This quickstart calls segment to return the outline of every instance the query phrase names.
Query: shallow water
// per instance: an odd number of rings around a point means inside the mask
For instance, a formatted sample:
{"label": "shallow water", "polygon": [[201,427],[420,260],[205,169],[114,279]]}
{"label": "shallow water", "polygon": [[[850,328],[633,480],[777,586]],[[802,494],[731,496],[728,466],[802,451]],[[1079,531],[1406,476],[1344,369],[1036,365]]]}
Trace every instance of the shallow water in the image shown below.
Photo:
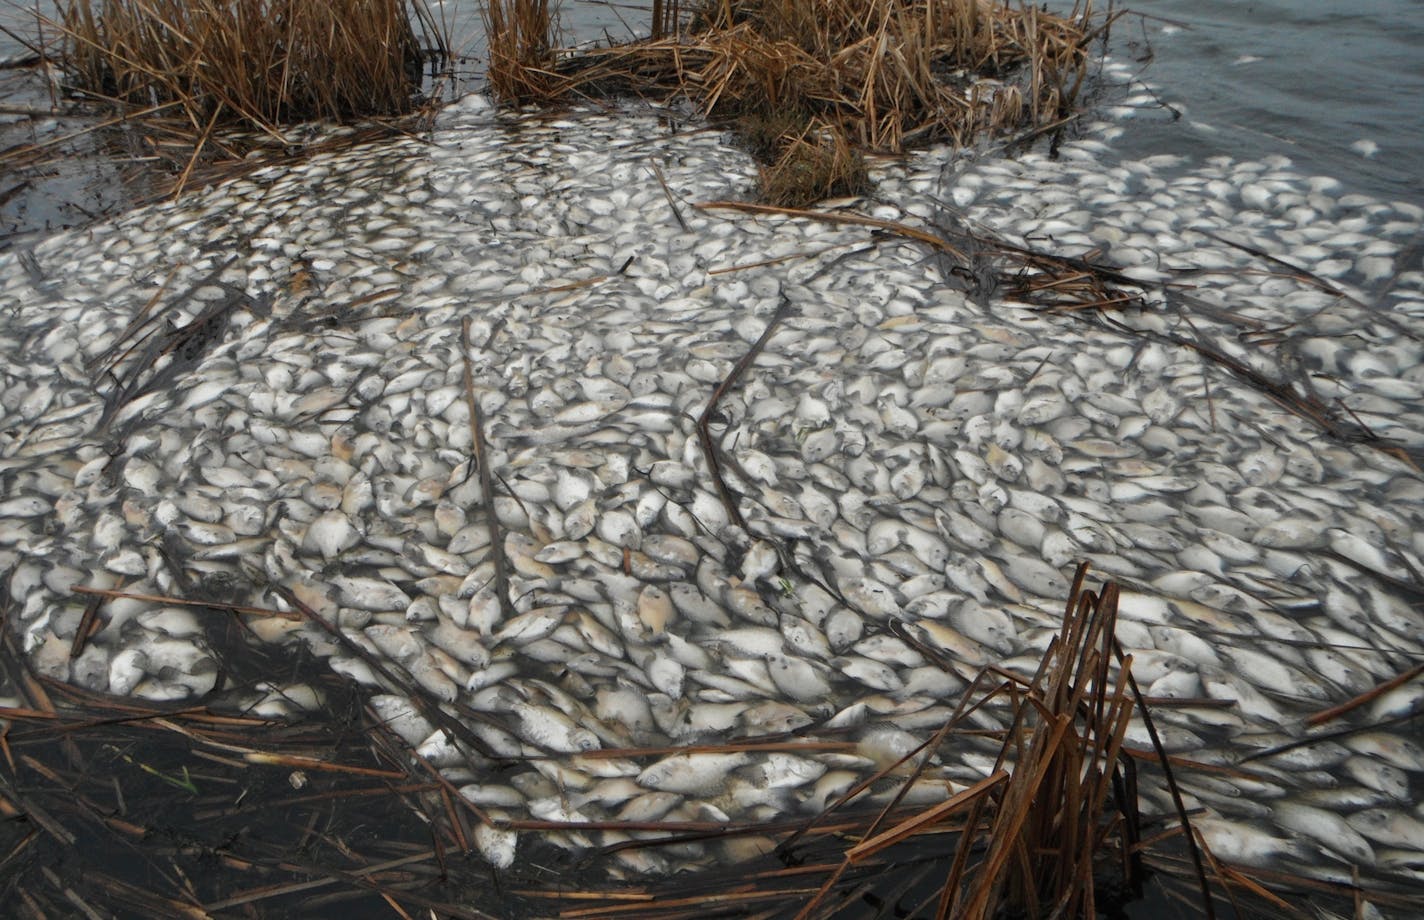
{"label": "shallow water", "polygon": [[[1116,145],[1128,156],[1172,152],[1200,159],[1220,153],[1243,159],[1279,153],[1291,157],[1301,171],[1332,176],[1353,190],[1385,198],[1424,202],[1424,54],[1424,6],[1415,0],[1375,0],[1347,4],[1332,0],[1138,0],[1112,34],[1118,55],[1129,55],[1180,119],[1160,107],[1148,108]],[[570,42],[625,38],[647,21],[646,11],[637,4],[565,2],[560,13],[566,36]],[[473,58],[483,57],[483,37],[476,3],[456,0],[434,7],[450,19],[454,41]],[[85,217],[32,199],[0,207],[0,224],[25,203],[37,225],[61,226]],[[15,6],[0,3],[0,25],[30,35],[34,16]],[[0,33],[0,60],[23,50],[8,36]],[[1350,146],[1362,141],[1378,145],[1368,156]],[[0,97],[15,90],[0,82]]]}
{"label": "shallow water", "polygon": [[[445,113],[433,145],[402,140],[261,171],[246,179],[39,243],[28,262],[8,256],[4,456],[10,481],[1,532],[27,645],[44,673],[103,691],[176,699],[209,692],[218,678],[190,615],[140,604],[117,610],[79,658],[67,655],[79,612],[64,596],[79,578],[169,595],[177,590],[153,540],[210,588],[268,605],[267,582],[291,588],[412,674],[426,692],[508,722],[496,735],[470,722],[477,750],[562,752],[785,731],[834,718],[858,740],[850,761],[618,762],[608,783],[556,762],[511,773],[507,791],[406,711],[389,715],[467,791],[539,817],[571,815],[560,789],[581,790],[582,814],[602,814],[634,784],[744,816],[818,807],[808,784],[834,764],[861,770],[942,721],[977,664],[1030,668],[1057,628],[1069,564],[1080,557],[1131,585],[1119,629],[1151,694],[1239,699],[1226,714],[1168,710],[1160,723],[1167,748],[1226,763],[1289,738],[1303,715],[1393,675],[1424,639],[1424,623],[1406,600],[1330,556],[1333,551],[1402,578],[1424,546],[1418,475],[1372,448],[1341,446],[1175,343],[1181,295],[1155,290],[1162,308],[1123,314],[1134,335],[1046,316],[1010,296],[967,297],[914,247],[869,241],[855,228],[683,208],[684,233],[646,162],[656,156],[678,201],[744,195],[755,171],[713,131],[670,132],[651,114],[572,112],[559,119],[498,117],[474,97]],[[1225,232],[1279,256],[1297,244],[1344,285],[1390,259],[1424,213],[1344,197],[1273,160],[1184,165],[1169,157],[1115,163],[1101,139],[1068,143],[1056,163],[1039,154],[961,164],[924,156],[882,172],[876,214],[900,220],[933,217],[933,201],[951,199],[970,223],[1076,252],[1098,245],[1137,278],[1198,267],[1189,309],[1196,341],[1276,379],[1288,355],[1239,335],[1293,311],[1295,348],[1362,421],[1417,448],[1424,442],[1416,350],[1355,306],[1285,277],[1259,281],[1243,253],[1211,242]],[[1338,786],[1330,767],[1356,771],[1339,810],[1363,823],[1402,807],[1419,763],[1386,769],[1339,747],[1307,775],[1272,768],[1271,798],[1312,803]],[[462,319],[478,304],[470,365],[496,467],[518,500],[494,496],[514,567],[507,611],[491,587],[489,539],[469,472],[469,415],[460,397]],[[740,354],[784,308],[791,312],[713,422],[747,528],[734,527],[711,487],[692,421]],[[172,291],[162,335],[193,334],[164,369],[128,347],[132,318],[161,286]],[[980,776],[983,754],[962,748],[924,779],[931,797]],[[955,672],[935,668],[886,631],[892,619],[953,651]],[[1264,817],[1270,809],[1208,782],[1194,792],[1229,818]],[[307,637],[343,674],[361,671],[347,650]],[[108,363],[119,386],[93,386],[93,366]],[[1238,826],[1217,821],[1207,832],[1230,846]],[[1282,853],[1325,872],[1309,846]],[[1418,702],[1407,693],[1379,712],[1406,712]],[[796,546],[785,570],[774,546]]]}
{"label": "shallow water", "polygon": [[[1121,141],[1128,152],[1174,152],[1200,157],[1223,153],[1239,158],[1274,153],[1290,156],[1301,170],[1334,176],[1352,189],[1388,199],[1424,201],[1424,54],[1424,6],[1414,0],[1341,3],[1336,0],[1139,0],[1115,30],[1114,38],[1145,60],[1142,75],[1161,90],[1163,100],[1184,113],[1180,123],[1150,119],[1150,126],[1135,127]],[[1377,144],[1378,152],[1367,156],[1350,146],[1362,141]]]}

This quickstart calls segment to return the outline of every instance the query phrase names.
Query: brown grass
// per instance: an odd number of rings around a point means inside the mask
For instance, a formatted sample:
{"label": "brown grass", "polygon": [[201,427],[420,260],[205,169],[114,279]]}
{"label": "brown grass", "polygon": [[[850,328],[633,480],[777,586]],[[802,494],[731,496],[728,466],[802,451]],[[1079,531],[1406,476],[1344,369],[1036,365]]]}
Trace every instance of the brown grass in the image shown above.
{"label": "brown grass", "polygon": [[414,107],[420,82],[422,54],[411,17],[431,21],[428,13],[408,0],[136,0],[65,0],[60,6],[63,64],[71,80],[84,92],[139,108],[173,103],[200,135],[211,125],[265,129],[284,123],[320,119],[341,120],[408,113]]}
{"label": "brown grass", "polygon": [[[626,92],[688,99],[705,115],[750,127],[750,144],[776,177],[780,161],[834,163],[843,171],[834,182],[803,181],[799,165],[790,180],[772,182],[767,197],[785,204],[803,204],[857,183],[858,158],[823,155],[842,142],[860,152],[901,153],[911,145],[941,139],[964,145],[985,134],[1056,124],[1071,113],[1088,71],[1088,46],[1108,25],[1093,27],[1091,2],[1082,2],[1066,17],[987,0],[711,0],[688,17],[674,4],[656,4],[651,38],[628,45],[575,53],[551,51],[552,37],[535,38],[544,2],[505,0],[490,5],[490,84],[498,96],[511,101],[546,103],[593,92]],[[787,197],[787,188],[803,188],[807,197]],[[767,125],[785,126],[769,140]],[[821,137],[842,139],[822,146]]]}
{"label": "brown grass", "polygon": [[556,22],[550,11],[548,0],[486,0],[482,6],[490,58],[487,75],[491,91],[500,99],[516,103],[543,101],[558,93],[559,77],[554,73]]}
{"label": "brown grass", "polygon": [[[1110,582],[1099,595],[1084,590],[1081,566],[1061,631],[1042,659],[1039,669],[1017,704],[1015,724],[1000,753],[999,766],[1014,764],[1001,798],[981,824],[978,814],[971,817],[941,902],[941,913],[973,920],[988,920],[1003,912],[1026,916],[1092,917],[1097,915],[1096,893],[1099,880],[1105,876],[1118,887],[1141,890],[1141,865],[1134,848],[1138,841],[1136,802],[1120,794],[1133,767],[1123,751],[1125,736],[1135,709],[1130,686],[1130,659],[1113,669],[1118,587]],[[975,873],[961,887],[961,873],[981,840],[985,850]]]}
{"label": "brown grass", "polygon": [[868,189],[869,179],[863,156],[836,127],[825,125],[818,126],[814,124],[802,135],[779,138],[779,151],[774,161],[760,172],[762,197],[771,204],[793,207],[803,203],[841,196],[859,195]]}

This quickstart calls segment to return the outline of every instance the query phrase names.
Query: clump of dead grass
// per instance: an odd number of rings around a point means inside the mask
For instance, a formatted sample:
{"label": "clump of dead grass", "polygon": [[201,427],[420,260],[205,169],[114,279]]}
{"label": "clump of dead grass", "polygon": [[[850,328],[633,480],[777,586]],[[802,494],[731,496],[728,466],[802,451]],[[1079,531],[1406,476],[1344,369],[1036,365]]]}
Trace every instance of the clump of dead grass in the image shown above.
{"label": "clump of dead grass", "polygon": [[[989,0],[709,0],[688,16],[680,16],[676,4],[658,3],[651,38],[627,45],[576,52],[552,52],[527,32],[541,23],[536,0],[501,0],[490,18],[490,84],[499,97],[518,102],[550,102],[592,92],[631,92],[665,98],[681,95],[707,116],[753,126],[751,143],[774,179],[766,197],[787,205],[808,203],[831,189],[857,186],[858,157],[821,156],[831,149],[807,138],[837,137],[859,152],[899,154],[914,144],[943,140],[963,145],[983,135],[1054,125],[1070,115],[1089,71],[1089,44],[1107,28],[1107,22],[1094,26],[1090,0],[1063,16]],[[802,182],[800,165],[786,178],[782,162],[803,163],[814,150],[816,163],[835,163],[843,172],[832,182]],[[785,125],[772,141],[763,136],[767,125]],[[794,188],[804,189],[807,198],[787,195]]]}
{"label": "clump of dead grass", "polygon": [[[195,177],[225,178],[271,159],[356,143],[404,130],[391,119],[434,112],[422,90],[435,97],[449,73],[438,69],[452,62],[449,22],[433,13],[424,0],[59,0],[53,18],[39,14],[41,24],[58,36],[56,57],[65,74],[66,90],[80,100],[115,106],[120,114],[98,127],[122,126],[108,138],[119,159],[164,166],[175,178],[157,183],[176,195]],[[289,126],[311,122],[362,124],[357,130],[292,132]],[[139,174],[151,180],[154,169],[143,169]]]}
{"label": "clump of dead grass", "polygon": [[764,200],[773,205],[793,207],[803,203],[835,197],[859,195],[868,189],[869,179],[863,156],[842,133],[829,126],[817,131],[814,127],[800,137],[778,138],[775,147],[779,149],[775,161],[761,170],[761,189]]}
{"label": "clump of dead grass", "polygon": [[[1080,567],[1061,632],[1046,651],[1037,673],[1022,691],[1011,684],[1004,687],[1015,699],[1015,722],[1000,752],[998,768],[1014,765],[993,808],[981,800],[971,812],[941,904],[954,916],[991,919],[1002,911],[1023,916],[1096,917],[1098,891],[1106,878],[1114,888],[1140,891],[1142,870],[1137,850],[1139,821],[1135,797],[1123,794],[1135,767],[1122,749],[1135,708],[1128,663],[1114,668],[1118,588],[1110,581],[1098,595],[1083,588],[1086,567]],[[978,870],[961,883],[961,872],[982,845]]]}
{"label": "clump of dead grass", "polygon": [[357,118],[406,114],[415,107],[421,79],[422,52],[413,21],[434,22],[422,5],[406,0],[167,0],[63,0],[58,18],[64,68],[76,89],[138,109],[177,109],[200,135],[211,125],[267,130],[284,123],[322,119],[344,121]]}

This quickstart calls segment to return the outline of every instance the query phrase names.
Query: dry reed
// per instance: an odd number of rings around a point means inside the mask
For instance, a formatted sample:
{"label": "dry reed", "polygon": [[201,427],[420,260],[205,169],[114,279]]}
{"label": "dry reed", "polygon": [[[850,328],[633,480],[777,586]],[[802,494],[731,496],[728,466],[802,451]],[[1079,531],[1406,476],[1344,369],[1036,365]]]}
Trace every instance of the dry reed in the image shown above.
{"label": "dry reed", "polygon": [[[499,97],[516,102],[551,102],[597,91],[688,98],[706,117],[732,119],[744,130],[755,153],[768,165],[766,196],[779,204],[803,204],[863,183],[859,157],[843,156],[844,150],[898,154],[913,144],[941,140],[965,145],[984,134],[1055,124],[1071,113],[1088,71],[1088,46],[1108,25],[1092,26],[1091,2],[1081,3],[1067,16],[980,0],[709,0],[691,16],[681,16],[677,4],[656,4],[651,38],[619,47],[555,53],[549,33],[530,34],[548,23],[543,1],[505,0],[490,4],[490,86]],[[833,181],[821,181],[827,164],[838,170]]]}
{"label": "dry reed", "polygon": [[59,5],[64,67],[78,90],[137,109],[174,103],[200,137],[213,125],[268,129],[283,123],[322,119],[339,120],[409,113],[417,102],[423,55],[412,21],[434,22],[420,3],[404,0],[176,0],[67,0]]}
{"label": "dry reed", "polygon": [[869,178],[862,155],[834,125],[814,125],[803,135],[780,139],[776,159],[761,171],[761,189],[763,198],[771,204],[789,206],[840,196],[860,195],[869,187]]}
{"label": "dry reed", "polygon": [[491,91],[500,99],[516,103],[544,101],[557,94],[560,81],[554,71],[556,22],[550,11],[548,0],[486,0],[482,7],[490,58],[487,76]]}
{"label": "dry reed", "polygon": [[[1105,873],[1115,888],[1141,891],[1141,867],[1136,851],[1139,822],[1134,798],[1125,794],[1134,766],[1121,749],[1135,709],[1130,686],[1130,659],[1113,669],[1118,588],[1111,582],[1098,595],[1083,589],[1085,566],[1079,568],[1062,628],[1016,706],[1015,724],[1001,750],[998,767],[1014,764],[1001,796],[982,822],[971,816],[942,897],[940,914],[975,920],[989,920],[1003,912],[1030,917],[1096,917],[1097,885]],[[973,849],[982,845],[984,854],[972,877],[962,875]]]}

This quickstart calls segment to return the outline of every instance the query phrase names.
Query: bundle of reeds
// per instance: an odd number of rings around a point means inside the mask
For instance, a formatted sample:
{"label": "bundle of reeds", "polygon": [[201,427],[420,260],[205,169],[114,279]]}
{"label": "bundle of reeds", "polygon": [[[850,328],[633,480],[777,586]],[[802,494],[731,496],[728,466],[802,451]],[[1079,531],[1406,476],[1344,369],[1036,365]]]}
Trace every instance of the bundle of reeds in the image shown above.
{"label": "bundle of reeds", "polygon": [[553,72],[556,23],[550,12],[548,0],[486,0],[481,9],[487,33],[490,59],[487,74],[491,90],[498,98],[515,102],[545,102],[557,94],[558,76]]}
{"label": "bundle of reeds", "polygon": [[400,114],[412,109],[420,83],[422,54],[411,18],[431,19],[411,0],[175,0],[63,0],[59,19],[65,68],[79,90],[138,108],[177,108],[200,134],[213,124],[233,124],[264,129],[287,122]]}
{"label": "bundle of reeds", "polygon": [[[1022,697],[1008,684],[1015,698],[1015,720],[999,756],[999,766],[1014,764],[997,803],[986,811],[979,802],[969,818],[941,902],[940,915],[989,920],[1004,910],[1029,917],[1096,917],[1097,885],[1105,872],[1115,888],[1141,891],[1142,876],[1136,800],[1129,794],[1134,767],[1122,748],[1135,708],[1128,661],[1114,669],[1118,587],[1110,581],[1098,595],[1083,589],[1084,567],[1080,567],[1061,632],[1049,647]],[[982,845],[983,855],[973,875],[963,875],[974,850]]]}

